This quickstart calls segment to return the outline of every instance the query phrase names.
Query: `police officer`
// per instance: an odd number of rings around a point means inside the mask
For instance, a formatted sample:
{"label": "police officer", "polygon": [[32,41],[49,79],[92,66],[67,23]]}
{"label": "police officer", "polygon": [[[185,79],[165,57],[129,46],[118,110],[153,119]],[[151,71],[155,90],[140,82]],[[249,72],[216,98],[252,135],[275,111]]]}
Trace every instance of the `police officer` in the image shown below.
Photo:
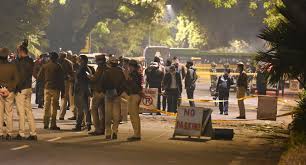
{"label": "police officer", "polygon": [[[0,48],[0,71],[1,69],[0,76],[0,139],[5,139],[10,140],[12,139],[13,127],[13,105],[15,96],[14,92],[16,89],[16,87],[19,82],[19,76],[16,65],[12,64],[8,62],[9,49],[5,48]],[[5,138],[4,133],[3,125],[4,121],[4,113],[6,117],[6,125],[7,135]]]}
{"label": "police officer", "polygon": [[118,128],[120,120],[121,96],[125,89],[125,85],[126,79],[122,70],[118,65],[118,61],[119,60],[112,56],[109,58],[109,62],[110,68],[103,74],[102,79],[102,85],[101,83],[103,93],[105,93],[105,129],[106,139],[108,140],[113,139],[113,140],[117,139]]}
{"label": "police officer", "polygon": [[105,131],[105,99],[104,94],[102,91],[102,87],[99,85],[103,82],[101,82],[101,78],[103,74],[108,68],[106,64],[106,59],[105,55],[100,55],[96,56],[96,61],[98,65],[98,67],[96,72],[90,79],[93,86],[93,97],[92,101],[91,114],[93,119],[93,123],[95,128],[95,131],[88,133],[93,136],[104,135]]}
{"label": "police officer", "polygon": [[17,66],[18,71],[20,75],[20,80],[17,86],[17,93],[15,98],[16,102],[16,107],[18,111],[19,117],[19,132],[16,138],[17,140],[21,140],[25,138],[25,119],[27,118],[30,130],[30,136],[27,138],[30,140],[37,140],[37,136],[34,116],[32,112],[32,106],[31,102],[32,94],[32,80],[34,65],[33,59],[28,55],[29,52],[27,46],[28,48],[28,41],[24,39],[24,42],[17,48],[18,58],[14,61]]}
{"label": "police officer", "polygon": [[128,138],[129,141],[136,141],[141,140],[141,124],[139,114],[139,106],[141,99],[143,95],[142,90],[142,74],[138,72],[139,66],[137,61],[132,59],[129,63],[129,71],[130,71],[126,86],[126,91],[129,96],[128,101],[128,109],[130,116],[131,121],[134,131],[134,135]]}
{"label": "police officer", "polygon": [[37,79],[38,78],[38,74],[44,64],[48,63],[47,62],[48,53],[44,53],[46,54],[42,54],[39,59],[36,60],[34,66],[33,76],[36,80],[36,104],[38,104],[38,108],[43,108],[44,100],[44,86],[43,82]]}
{"label": "police officer", "polygon": [[64,82],[65,90],[64,95],[62,95],[61,100],[60,115],[59,120],[64,120],[65,115],[66,113],[68,102],[69,100],[70,109],[71,111],[74,115],[75,117],[75,101],[73,95],[73,79],[74,75],[73,68],[73,63],[69,60],[67,58],[67,53],[65,52],[60,52],[59,63],[61,65],[64,72],[65,84]]}
{"label": "police officer", "polygon": [[58,54],[55,52],[51,52],[50,54],[49,52],[50,58],[50,59],[48,63],[44,65],[38,75],[39,80],[44,82],[44,129],[49,129],[50,118],[51,116],[51,125],[50,129],[53,130],[60,130],[56,123],[57,111],[57,110],[59,103],[60,92],[64,93],[64,72],[61,66],[58,62]]}
{"label": "police officer", "polygon": [[[193,99],[194,97],[194,93],[196,86],[196,82],[198,78],[197,74],[196,73],[196,69],[192,67],[194,66],[192,65],[194,65],[192,61],[188,61],[186,65],[187,71],[187,72],[185,80],[185,86],[188,99]],[[195,105],[194,101],[189,101],[189,103],[191,107],[195,107]]]}
{"label": "police officer", "polygon": [[239,119],[245,119],[246,117],[245,110],[244,99],[247,89],[248,85],[247,80],[247,75],[245,71],[244,70],[244,63],[240,62],[237,65],[237,69],[239,73],[239,75],[237,81],[237,93],[238,105],[240,114],[241,115],[236,118]]}

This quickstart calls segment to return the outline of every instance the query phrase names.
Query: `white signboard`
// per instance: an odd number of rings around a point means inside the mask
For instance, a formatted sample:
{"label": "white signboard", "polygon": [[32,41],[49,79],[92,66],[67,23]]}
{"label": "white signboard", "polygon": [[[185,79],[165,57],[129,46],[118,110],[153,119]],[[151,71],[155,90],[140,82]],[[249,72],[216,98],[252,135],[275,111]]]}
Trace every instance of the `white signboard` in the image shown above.
{"label": "white signboard", "polygon": [[158,93],[158,89],[156,88],[145,88],[147,89],[143,89],[144,95],[145,95],[142,99],[140,105],[141,108],[146,109],[157,109],[157,103]]}
{"label": "white signboard", "polygon": [[195,136],[200,137],[202,133],[203,124],[203,120],[205,108],[195,107],[179,107],[177,111],[178,112],[177,117],[175,130],[174,135],[183,136]]}

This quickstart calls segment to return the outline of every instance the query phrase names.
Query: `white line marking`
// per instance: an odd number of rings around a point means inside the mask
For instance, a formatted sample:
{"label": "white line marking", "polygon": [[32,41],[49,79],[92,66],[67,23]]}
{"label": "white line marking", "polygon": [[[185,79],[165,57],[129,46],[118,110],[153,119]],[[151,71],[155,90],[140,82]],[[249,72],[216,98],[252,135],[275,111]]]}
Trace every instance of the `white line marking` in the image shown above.
{"label": "white line marking", "polygon": [[62,139],[62,137],[58,137],[51,139],[47,140],[48,142],[52,142]]}
{"label": "white line marking", "polygon": [[9,149],[12,151],[21,150],[22,149],[29,148],[31,146],[27,145],[22,145],[22,146]]}

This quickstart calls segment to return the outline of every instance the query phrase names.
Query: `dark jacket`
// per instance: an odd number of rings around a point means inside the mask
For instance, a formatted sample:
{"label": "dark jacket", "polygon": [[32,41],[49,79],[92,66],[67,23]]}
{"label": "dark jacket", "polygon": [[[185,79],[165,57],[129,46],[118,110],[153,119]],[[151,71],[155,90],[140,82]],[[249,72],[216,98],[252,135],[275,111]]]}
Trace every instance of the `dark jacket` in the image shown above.
{"label": "dark jacket", "polygon": [[17,86],[17,90],[21,90],[25,89],[32,88],[32,77],[34,68],[34,64],[33,59],[29,56],[22,58],[17,58],[14,63],[16,64],[20,77],[20,80]]}
{"label": "dark jacket", "polygon": [[1,60],[0,63],[0,86],[5,87],[11,92],[14,92],[19,81],[19,76],[16,65],[10,63],[6,61]]}
{"label": "dark jacket", "polygon": [[219,77],[217,83],[217,89],[216,89],[218,93],[219,96],[228,97],[229,97],[230,87],[232,84],[233,86],[233,79],[229,76],[225,76],[223,75]]}
{"label": "dark jacket", "polygon": [[188,68],[187,71],[187,73],[185,79],[185,88],[188,90],[195,90],[196,86],[196,82],[198,78],[197,74],[196,73],[196,69],[192,68]]}
{"label": "dark jacket", "polygon": [[[163,80],[163,90],[164,88],[167,92],[168,89],[171,89],[172,76],[171,73],[166,73],[166,74]],[[179,93],[183,92],[182,91],[182,80],[180,75],[181,74],[177,72],[175,73],[176,79],[176,83]]]}
{"label": "dark jacket", "polygon": [[99,84],[102,84],[102,76],[105,72],[105,71],[109,69],[106,65],[99,65],[94,75],[93,74],[93,78],[91,80],[92,87],[93,91],[100,92],[102,92],[102,86]]}
{"label": "dark jacket", "polygon": [[164,79],[164,73],[158,68],[152,67],[148,67],[150,68],[147,68],[145,72],[146,76],[146,81],[149,88],[161,88],[163,77]]}
{"label": "dark jacket", "polygon": [[92,70],[89,66],[85,65],[84,66],[80,66],[76,73],[75,84],[75,93],[84,93],[89,96],[90,94],[91,96],[90,82],[90,78],[89,80],[88,74],[94,75],[94,70]]}
{"label": "dark jacket", "polygon": [[112,90],[116,89],[118,95],[120,95],[124,92],[126,84],[126,80],[122,69],[119,67],[112,67],[105,71],[105,72],[102,77],[102,83],[100,84],[103,92],[105,93],[108,90]]}
{"label": "dark jacket", "polygon": [[57,90],[64,91],[64,73],[62,68],[61,65],[52,61],[47,62],[49,63],[43,65],[38,75],[38,80],[43,81],[44,83],[45,89]]}
{"label": "dark jacket", "polygon": [[131,73],[130,72],[129,77],[126,83],[126,91],[128,95],[139,94],[141,93],[142,89],[142,82],[143,76],[139,73],[136,71]]}

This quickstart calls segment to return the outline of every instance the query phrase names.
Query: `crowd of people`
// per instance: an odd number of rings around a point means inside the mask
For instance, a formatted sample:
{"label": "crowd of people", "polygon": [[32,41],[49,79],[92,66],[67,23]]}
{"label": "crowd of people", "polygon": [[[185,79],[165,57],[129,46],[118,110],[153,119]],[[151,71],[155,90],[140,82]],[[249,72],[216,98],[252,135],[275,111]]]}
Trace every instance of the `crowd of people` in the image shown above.
{"label": "crowd of people", "polygon": [[[143,88],[158,88],[157,108],[166,111],[176,113],[178,107],[181,103],[181,98],[184,86],[191,107],[195,107],[194,94],[198,77],[196,70],[193,66],[193,62],[189,61],[184,65],[180,63],[178,58],[169,59],[163,64],[160,58],[156,57],[145,70],[141,64],[137,61],[122,57],[117,58],[113,55],[106,54],[96,55],[97,68],[88,65],[88,57],[85,55],[77,55],[69,51],[52,52],[43,54],[35,60],[29,56],[28,44],[25,40],[17,49],[15,58],[11,58],[9,49],[5,48],[0,48],[0,138],[8,140],[14,139],[21,140],[37,140],[36,126],[31,104],[33,77],[35,78],[36,86],[35,90],[36,96],[35,101],[39,108],[44,108],[44,118],[43,116],[44,129],[57,130],[61,129],[57,124],[57,111],[60,109],[59,120],[65,120],[67,108],[74,114],[67,120],[75,120],[76,122],[72,131],[81,131],[87,129],[89,135],[96,136],[104,135],[107,140],[114,140],[118,138],[118,127],[123,118],[122,105],[123,98],[127,101],[127,107],[135,134],[127,139],[133,141],[141,140],[141,124],[139,114],[139,107],[141,100],[144,95]],[[217,85],[218,98],[225,101],[219,103],[220,113],[228,116],[228,106],[229,88],[233,84],[230,75],[230,70],[226,69],[223,75],[218,78]],[[247,76],[243,70],[243,63],[238,63],[239,74],[237,84],[238,89],[237,98],[243,98],[247,88]],[[17,112],[19,119],[19,128],[17,136],[13,138],[13,106],[16,105]],[[245,118],[244,104],[242,99],[238,99],[239,108],[241,112],[239,118]],[[25,124],[27,119],[30,129],[29,136],[26,135]],[[4,131],[4,125],[6,128],[6,137]],[[92,131],[92,123],[95,129]]]}

